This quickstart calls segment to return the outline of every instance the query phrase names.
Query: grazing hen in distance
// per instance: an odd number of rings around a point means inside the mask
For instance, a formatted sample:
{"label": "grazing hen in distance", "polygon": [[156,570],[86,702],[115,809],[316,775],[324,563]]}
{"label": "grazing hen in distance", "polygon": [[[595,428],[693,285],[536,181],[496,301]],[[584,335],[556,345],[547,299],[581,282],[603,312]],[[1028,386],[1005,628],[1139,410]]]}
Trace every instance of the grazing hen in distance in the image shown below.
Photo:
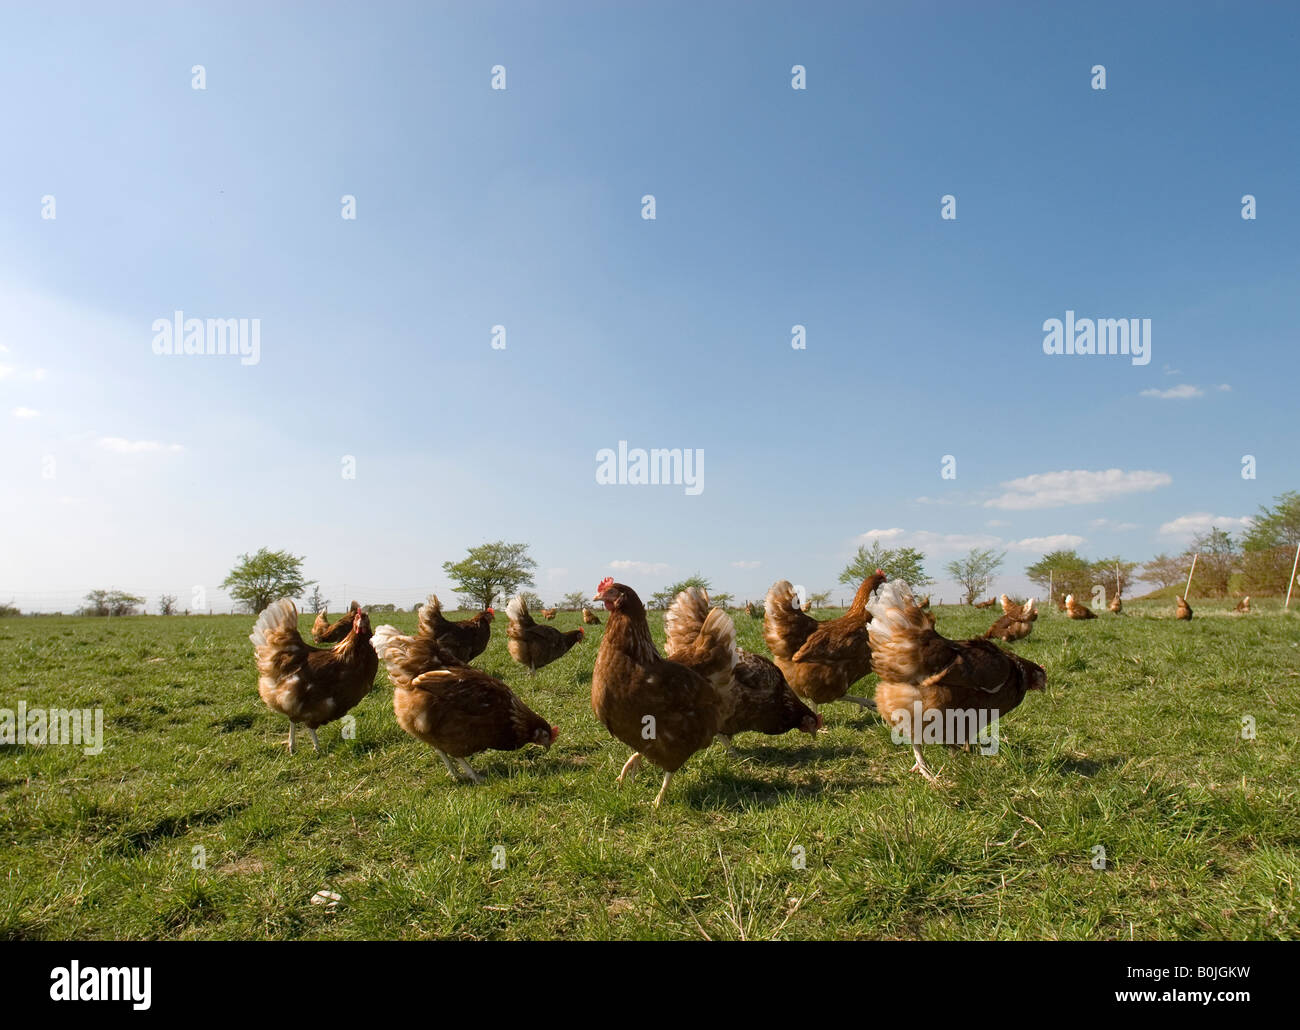
{"label": "grazing hen in distance", "polygon": [[1193,610],[1184,597],[1178,595],[1177,599],[1176,618],[1179,620],[1188,621],[1193,618]]}
{"label": "grazing hen in distance", "polygon": [[418,613],[420,631],[423,635],[432,636],[447,651],[462,662],[469,662],[485,650],[490,639],[491,623],[495,616],[494,609],[490,607],[468,619],[458,623],[446,619],[442,614],[442,606],[436,594],[431,594]]}
{"label": "grazing hen in distance", "polygon": [[1117,593],[1112,599],[1108,607],[1113,614],[1121,614],[1122,610],[1122,601],[1120,595]]}
{"label": "grazing hen in distance", "polygon": [[633,749],[617,780],[632,782],[644,757],[666,772],[653,806],[659,807],[674,773],[695,753],[709,747],[720,725],[720,693],[730,681],[736,660],[735,631],[730,619],[717,608],[708,614],[693,652],[690,666],[661,657],[653,643],[644,606],[634,590],[607,577],[599,584],[594,599],[602,601],[609,613],[592,676],[592,710],[612,735]]}
{"label": "grazing hen in distance", "polygon": [[1078,620],[1096,619],[1096,615],[1087,606],[1075,601],[1073,595],[1067,595],[1065,602],[1065,610],[1069,618]]}
{"label": "grazing hen in distance", "polygon": [[887,578],[882,570],[878,569],[861,584],[847,613],[839,618],[819,622],[801,610],[794,587],[786,580],[777,581],[770,589],[765,600],[764,637],[777,665],[792,689],[816,711],[818,705],[843,699],[865,707],[875,707],[869,699],[848,694],[849,687],[871,671],[871,651],[866,627],[871,618],[867,605],[868,596]]}
{"label": "grazing hen in distance", "polygon": [[374,632],[373,650],[383,661],[394,688],[393,705],[398,724],[409,734],[434,748],[454,779],[461,778],[451,759],[470,782],[483,783],[483,779],[464,760],[485,750],[515,751],[532,742],[548,750],[558,736],[558,730],[531,710],[499,679],[463,663],[442,648],[432,636],[424,635],[425,624],[416,636],[403,636],[394,626],[382,625]]}
{"label": "grazing hen in distance", "polygon": [[1033,622],[1037,620],[1036,599],[1031,598],[1023,607],[1012,603],[1013,610],[1001,616],[985,634],[985,639],[1001,639],[1006,642],[1018,640],[1028,636],[1032,629]]}
{"label": "grazing hen in distance", "polygon": [[1250,596],[1248,595],[1240,600],[1235,607],[1235,611],[1245,613],[1250,613]]}
{"label": "grazing hen in distance", "polygon": [[354,613],[360,608],[359,604],[354,599],[350,605],[348,611],[332,624],[328,620],[327,612],[323,610],[318,613],[313,623],[312,634],[317,643],[336,643],[344,639],[351,630]]}
{"label": "grazing hen in distance", "polygon": [[536,669],[541,668],[565,654],[585,636],[581,628],[567,632],[562,632],[552,627],[538,625],[531,617],[522,595],[516,595],[506,607],[509,620],[508,635],[508,649],[512,659],[529,668],[530,676],[535,674]]}
{"label": "grazing hen in distance", "polygon": [[582,609],[582,619],[585,624],[600,625],[601,621],[590,609],[584,606]]}
{"label": "grazing hen in distance", "polygon": [[266,706],[290,718],[288,749],[293,754],[297,724],[306,725],[315,749],[320,750],[315,728],[342,717],[364,698],[371,688],[379,662],[370,645],[371,629],[367,614],[359,609],[352,614],[350,631],[344,639],[329,650],[309,647],[298,632],[298,612],[292,601],[286,597],[268,606],[260,615],[251,634],[259,674],[258,691]]}
{"label": "grazing hen in distance", "polygon": [[[805,705],[790,688],[777,666],[767,659],[738,648],[732,678],[720,694],[720,718],[716,734],[729,753],[733,752],[731,738],[737,733],[753,731],[775,736],[797,729],[814,736],[822,724],[821,717]],[[704,628],[715,610],[729,619],[720,609],[711,609],[707,592],[697,586],[679,593],[665,615],[666,642],[665,653],[669,660],[690,665],[697,660],[699,647],[710,647]]]}
{"label": "grazing hen in distance", "polygon": [[921,741],[970,746],[984,726],[1017,706],[1028,690],[1045,688],[1045,671],[1036,664],[1004,650],[987,640],[951,641],[934,632],[932,620],[916,606],[908,585],[900,579],[884,585],[869,606],[873,617],[869,625],[874,668],[881,678],[876,693],[877,708],[896,734],[910,742],[916,762],[913,768],[934,783],[938,779],[922,757]]}

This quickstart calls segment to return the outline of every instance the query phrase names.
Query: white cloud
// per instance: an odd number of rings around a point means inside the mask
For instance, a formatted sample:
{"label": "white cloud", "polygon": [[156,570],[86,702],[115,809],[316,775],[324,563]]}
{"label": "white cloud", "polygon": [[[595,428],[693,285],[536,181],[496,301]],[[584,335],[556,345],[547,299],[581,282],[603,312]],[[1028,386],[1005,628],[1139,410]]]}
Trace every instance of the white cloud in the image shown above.
{"label": "white cloud", "polygon": [[1189,384],[1183,384],[1164,390],[1152,388],[1141,391],[1141,396],[1163,399],[1182,399],[1195,398],[1204,396],[1204,391],[1199,387]]}
{"label": "white cloud", "polygon": [[761,561],[743,561],[734,561],[730,563],[731,567],[739,569],[755,569],[761,566]]}
{"label": "white cloud", "polygon": [[1230,392],[1232,388],[1229,384],[1224,383],[1220,384],[1215,389],[1222,392]]}
{"label": "white cloud", "polygon": [[1162,524],[1158,531],[1159,535],[1182,540],[1189,540],[1195,535],[1209,531],[1213,526],[1228,532],[1239,532],[1252,526],[1254,521],[1252,517],[1215,516],[1208,513],[1192,513]]}
{"label": "white cloud", "polygon": [[991,519],[986,522],[986,526],[992,528],[1001,527],[1005,527],[1010,525],[1009,521],[998,519]]}
{"label": "white cloud", "polygon": [[158,441],[146,440],[133,441],[118,437],[102,437],[97,442],[98,446],[102,449],[115,453],[123,454],[168,452],[175,453],[182,451],[183,447],[178,444],[164,444]]}
{"label": "white cloud", "polygon": [[1128,531],[1139,528],[1137,523],[1117,521],[1107,518],[1098,518],[1092,520],[1089,525],[1093,528],[1097,528],[1110,529],[1116,531]]}
{"label": "white cloud", "polygon": [[21,419],[31,419],[39,416],[39,412],[34,409],[23,407],[17,407],[12,410],[12,416]]}
{"label": "white cloud", "polygon": [[1074,534],[1057,534],[1053,535],[1026,538],[1007,544],[1008,549],[1019,551],[1044,552],[1073,549],[1078,547],[1085,543],[1085,538]]}
{"label": "white cloud", "polygon": [[1130,471],[1110,469],[1101,471],[1067,470],[1036,474],[1001,483],[1008,492],[984,502],[985,507],[1007,510],[1026,510],[1105,501],[1125,494],[1149,491],[1172,483],[1172,477],[1167,474],[1148,470]]}
{"label": "white cloud", "polygon": [[997,546],[1000,542],[1000,537],[987,534],[966,534],[958,533],[946,534],[923,530],[909,531],[899,528],[871,530],[855,538],[853,544],[869,546],[877,541],[886,546],[909,546],[928,552],[940,552],[963,551],[973,548],[984,548]]}
{"label": "white cloud", "polygon": [[631,560],[614,560],[609,563],[608,568],[620,570],[630,570],[645,574],[661,573],[669,569],[669,564],[660,562],[654,563]]}
{"label": "white cloud", "polygon": [[0,364],[0,381],[11,379],[26,381],[43,381],[46,375],[46,369],[38,368],[21,370],[16,366],[4,364]]}

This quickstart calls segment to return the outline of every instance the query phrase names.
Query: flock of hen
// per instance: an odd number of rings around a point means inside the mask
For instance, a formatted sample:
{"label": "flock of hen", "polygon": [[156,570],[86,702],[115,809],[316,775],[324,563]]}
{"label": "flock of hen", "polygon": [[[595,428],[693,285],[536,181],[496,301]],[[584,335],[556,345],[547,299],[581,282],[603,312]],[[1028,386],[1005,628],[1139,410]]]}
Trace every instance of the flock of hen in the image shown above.
{"label": "flock of hen", "polygon": [[[902,713],[979,712],[982,725],[1018,706],[1027,691],[1046,686],[1043,668],[996,645],[1028,637],[1038,616],[1035,599],[1021,606],[1002,594],[1003,613],[983,637],[957,642],[938,635],[927,597],[918,603],[907,584],[877,570],[859,588],[846,614],[820,622],[804,611],[790,582],[777,581],[768,592],[762,615],[771,660],[737,647],[733,619],[697,587],[679,593],[665,616],[666,654],[655,648],[643,603],[633,589],[606,577],[594,593],[609,614],[590,683],[593,712],[612,735],[634,750],[617,779],[631,781],[645,758],[665,772],[657,808],[674,773],[694,754],[718,739],[731,752],[731,737],[744,731],[777,735],[796,729],[814,736],[823,724],[817,706],[842,699],[873,709],[897,728]],[[437,596],[429,596],[412,637],[384,624],[372,631],[368,615],[356,603],[332,625],[321,612],[312,630],[318,642],[335,644],[331,649],[311,648],[298,633],[298,609],[284,598],[261,612],[252,634],[262,701],[290,719],[289,751],[293,753],[297,726],[304,725],[317,749],[316,728],[343,716],[370,692],[381,659],[394,689],[393,707],[400,727],[436,751],[453,776],[483,782],[464,759],[487,750],[514,751],[530,743],[550,748],[560,730],[535,713],[501,680],[469,664],[487,648],[495,612],[491,607],[461,623],[444,618]],[[534,622],[521,595],[508,604],[508,653],[531,674],[563,656],[583,638],[583,629],[564,632]],[[851,686],[873,670],[880,678],[874,701],[848,693]],[[905,731],[916,759],[913,769],[934,781],[915,735]],[[1072,618],[1094,618],[1093,612],[1069,595],[1060,607]],[[1178,618],[1191,618],[1191,610],[1180,597]],[[583,622],[599,624],[600,619],[584,607]],[[950,746],[972,742],[944,738]]]}

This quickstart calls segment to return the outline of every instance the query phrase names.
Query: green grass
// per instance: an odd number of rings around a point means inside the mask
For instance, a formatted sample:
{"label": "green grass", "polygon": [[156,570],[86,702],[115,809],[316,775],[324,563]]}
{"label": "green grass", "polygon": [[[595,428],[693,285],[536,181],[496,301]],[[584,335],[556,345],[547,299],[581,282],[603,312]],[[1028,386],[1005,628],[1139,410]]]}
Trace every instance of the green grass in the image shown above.
{"label": "green grass", "polygon": [[[285,753],[287,723],[258,700],[246,617],[0,619],[0,708],[104,706],[105,751],[92,757],[71,746],[0,745],[0,938],[1299,938],[1300,808],[1294,752],[1299,735],[1300,619],[1263,600],[1244,618],[1203,600],[1192,623],[1175,622],[1170,605],[1125,604],[1125,615],[1075,623],[1052,611],[1013,649],[1047,667],[1049,687],[1006,717],[996,756],[926,750],[948,785],[930,788],[875,715],[841,703],[823,708],[827,730],[817,738],[740,736],[740,761],[713,747],[684,766],[660,811],[649,807],[660,780],[651,768],[620,793],[613,781],[628,752],[593,719],[588,687],[601,629],[531,682],[507,657],[503,617],[481,662],[563,730],[553,750],[481,755],[471,763],[490,780],[483,788],[453,783],[434,754],[396,727],[386,675],[357,709],[357,738],[344,741],[337,723],[321,730],[323,752]],[[954,638],[984,631],[995,613],[940,608],[939,629]],[[758,621],[735,614],[741,645],[765,654]],[[310,904],[321,888],[343,896],[336,909]],[[1091,869],[1092,847],[1105,846],[1109,868]],[[1241,740],[1242,716],[1254,716],[1258,738]],[[206,849],[206,869],[192,869],[193,848]],[[493,868],[493,846],[504,847],[505,869]],[[806,869],[793,868],[793,847],[806,854]],[[577,626],[577,614],[561,614],[557,627]],[[412,628],[411,613],[382,618]]]}

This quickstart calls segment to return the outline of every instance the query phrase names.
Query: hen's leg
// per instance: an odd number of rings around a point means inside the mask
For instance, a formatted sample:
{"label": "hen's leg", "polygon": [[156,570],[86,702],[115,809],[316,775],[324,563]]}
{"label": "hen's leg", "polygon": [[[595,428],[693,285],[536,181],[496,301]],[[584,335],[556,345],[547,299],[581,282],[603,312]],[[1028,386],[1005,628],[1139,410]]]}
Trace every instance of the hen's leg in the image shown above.
{"label": "hen's leg", "polygon": [[486,781],[478,774],[461,758],[457,758],[456,761],[460,768],[473,783],[481,785]]}
{"label": "hen's leg", "polygon": [[314,728],[308,727],[308,732],[312,741],[314,750],[318,753],[320,750],[319,744],[316,732]]}
{"label": "hen's leg", "polygon": [[453,779],[459,781],[460,776],[447,754],[434,747],[436,754],[440,757]]}
{"label": "hen's leg", "polygon": [[661,788],[653,803],[653,807],[657,809],[664,797],[668,788],[671,779],[673,774],[670,772],[666,772],[664,778]]}
{"label": "hen's leg", "polygon": [[910,771],[919,771],[930,783],[938,783],[938,778],[925,762],[921,750],[920,745],[914,742],[913,745],[913,751],[916,761],[914,765]]}
{"label": "hen's leg", "polygon": [[728,755],[732,757],[739,757],[737,752],[732,743],[732,739],[730,735],[720,733],[715,735],[715,740],[722,743]]}
{"label": "hen's leg", "polygon": [[635,752],[626,762],[616,781],[621,786],[624,782],[625,778],[629,785],[633,782],[637,773],[643,757],[641,753]]}
{"label": "hen's leg", "polygon": [[291,756],[294,752],[295,748],[296,729],[296,725],[291,719],[288,742],[288,752]]}
{"label": "hen's leg", "polygon": [[868,698],[845,694],[842,699],[856,704],[861,707],[873,710],[877,710],[877,706],[874,700]]}

